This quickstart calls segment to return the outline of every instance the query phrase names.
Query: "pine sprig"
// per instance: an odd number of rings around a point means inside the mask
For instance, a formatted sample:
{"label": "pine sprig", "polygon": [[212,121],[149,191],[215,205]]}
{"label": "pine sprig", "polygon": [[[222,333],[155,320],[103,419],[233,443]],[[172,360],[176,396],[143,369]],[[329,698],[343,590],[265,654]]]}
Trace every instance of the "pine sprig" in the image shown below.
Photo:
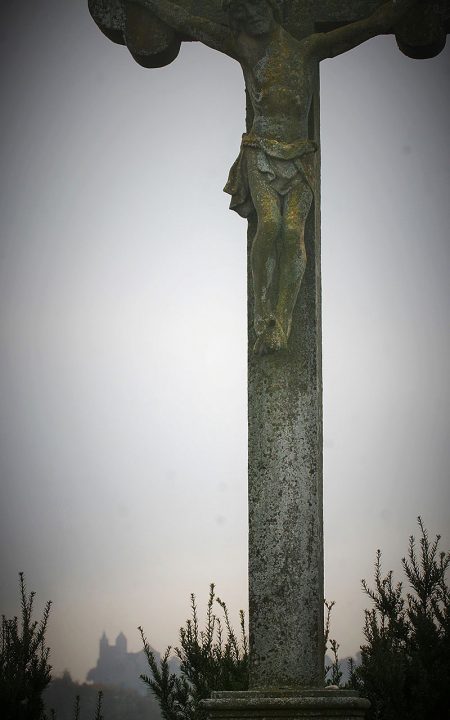
{"label": "pine sprig", "polygon": [[[154,694],[159,703],[164,720],[205,720],[205,714],[200,704],[201,700],[208,698],[213,690],[229,690],[248,689],[248,645],[245,628],[245,617],[243,611],[240,612],[241,641],[239,642],[232,626],[226,604],[215,595],[215,586],[211,583],[209,592],[204,630],[199,629],[198,613],[195,595],[191,595],[191,616],[179,631],[180,645],[173,650],[180,663],[180,675],[170,672],[169,663],[171,648],[168,648],[158,664],[141,627],[140,630],[151,675],[141,675],[142,679]],[[223,620],[217,616],[214,609],[217,604],[221,608]]]}

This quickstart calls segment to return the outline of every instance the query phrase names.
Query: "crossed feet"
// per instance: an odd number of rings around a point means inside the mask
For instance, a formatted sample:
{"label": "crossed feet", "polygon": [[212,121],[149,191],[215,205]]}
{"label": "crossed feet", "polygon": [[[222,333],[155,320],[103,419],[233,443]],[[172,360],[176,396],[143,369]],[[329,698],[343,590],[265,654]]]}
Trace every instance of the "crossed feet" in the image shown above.
{"label": "crossed feet", "polygon": [[254,353],[260,356],[279,351],[287,348],[288,338],[280,322],[274,315],[271,315],[264,320],[260,319],[257,325],[256,331],[258,336],[254,348]]}

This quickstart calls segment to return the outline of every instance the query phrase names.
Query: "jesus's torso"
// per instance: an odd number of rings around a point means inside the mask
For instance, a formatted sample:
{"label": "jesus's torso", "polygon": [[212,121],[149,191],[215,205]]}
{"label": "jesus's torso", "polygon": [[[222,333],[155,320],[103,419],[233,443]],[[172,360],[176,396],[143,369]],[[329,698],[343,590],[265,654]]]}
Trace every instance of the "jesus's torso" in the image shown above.
{"label": "jesus's torso", "polygon": [[251,132],[256,135],[289,143],[308,136],[308,117],[313,91],[316,65],[308,52],[307,41],[298,41],[278,26],[270,36],[255,37],[241,35],[237,40],[238,59],[242,67],[247,88],[252,105],[254,116]]}

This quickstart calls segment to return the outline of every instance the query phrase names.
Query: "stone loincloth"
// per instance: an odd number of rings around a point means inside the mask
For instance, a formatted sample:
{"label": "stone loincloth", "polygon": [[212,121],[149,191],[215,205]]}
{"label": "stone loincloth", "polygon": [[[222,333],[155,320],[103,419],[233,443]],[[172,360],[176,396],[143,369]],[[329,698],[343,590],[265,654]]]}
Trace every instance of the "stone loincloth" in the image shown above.
{"label": "stone loincloth", "polygon": [[314,141],[302,139],[291,143],[286,143],[276,140],[264,138],[249,134],[243,134],[240,153],[230,170],[228,180],[223,191],[231,195],[230,208],[236,211],[243,217],[248,217],[254,209],[248,178],[247,158],[249,153],[256,153],[256,166],[258,171],[266,176],[266,181],[282,196],[286,195],[297,183],[306,181],[312,191],[314,187],[313,170],[311,158],[304,158],[317,150],[317,145]]}

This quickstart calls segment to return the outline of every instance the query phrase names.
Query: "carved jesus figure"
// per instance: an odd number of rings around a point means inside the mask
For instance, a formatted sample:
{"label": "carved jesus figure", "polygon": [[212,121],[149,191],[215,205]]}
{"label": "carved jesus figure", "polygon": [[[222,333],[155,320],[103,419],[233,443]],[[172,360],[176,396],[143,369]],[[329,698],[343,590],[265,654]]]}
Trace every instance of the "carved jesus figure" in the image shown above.
{"label": "carved jesus figure", "polygon": [[261,355],[286,348],[291,328],[292,315],[306,266],[305,225],[314,197],[314,154],[318,148],[308,137],[308,119],[318,61],[339,55],[375,36],[393,32],[394,26],[418,0],[390,0],[384,3],[368,18],[325,33],[314,33],[298,41],[281,24],[280,10],[276,0],[225,0],[223,7],[229,14],[229,27],[193,15],[169,0],[139,0],[139,4],[147,8],[176,31],[222,52],[240,62],[253,112],[253,120],[249,132],[243,135],[239,156],[231,169],[225,191],[232,195],[230,207],[246,218],[256,212],[257,226],[251,249],[251,265],[254,293],[254,328],[256,335],[255,352]]}

